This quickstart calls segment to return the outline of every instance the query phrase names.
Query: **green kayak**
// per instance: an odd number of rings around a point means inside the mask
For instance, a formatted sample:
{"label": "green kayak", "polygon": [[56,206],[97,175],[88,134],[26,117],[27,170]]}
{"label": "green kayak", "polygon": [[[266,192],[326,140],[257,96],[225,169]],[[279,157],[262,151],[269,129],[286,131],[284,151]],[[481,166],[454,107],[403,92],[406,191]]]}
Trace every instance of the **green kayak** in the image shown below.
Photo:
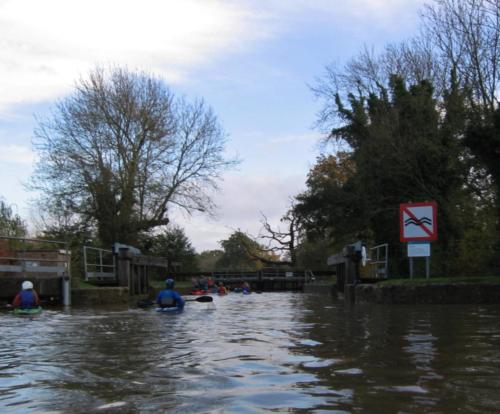
{"label": "green kayak", "polygon": [[35,308],[30,308],[26,309],[18,308],[14,309],[14,314],[19,315],[36,315],[41,313],[43,309],[41,309],[43,308],[39,306]]}

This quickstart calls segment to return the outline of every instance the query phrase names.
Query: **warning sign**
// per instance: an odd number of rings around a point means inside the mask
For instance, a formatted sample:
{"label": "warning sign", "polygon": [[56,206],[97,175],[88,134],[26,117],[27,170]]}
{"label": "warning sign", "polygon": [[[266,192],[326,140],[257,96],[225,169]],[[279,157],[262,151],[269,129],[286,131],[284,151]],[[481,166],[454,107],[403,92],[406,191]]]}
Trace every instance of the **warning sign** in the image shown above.
{"label": "warning sign", "polygon": [[437,204],[434,202],[427,202],[423,203],[409,203],[400,205],[400,241],[404,242],[413,241],[432,241],[437,240]]}

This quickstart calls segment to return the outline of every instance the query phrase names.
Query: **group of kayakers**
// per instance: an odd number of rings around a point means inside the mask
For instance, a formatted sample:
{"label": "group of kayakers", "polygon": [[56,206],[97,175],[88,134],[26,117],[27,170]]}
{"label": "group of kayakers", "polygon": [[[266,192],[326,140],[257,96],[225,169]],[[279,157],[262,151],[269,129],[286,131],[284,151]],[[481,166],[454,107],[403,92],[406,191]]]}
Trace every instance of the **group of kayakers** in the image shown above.
{"label": "group of kayakers", "polygon": [[[182,311],[185,301],[178,292],[174,290],[174,280],[168,277],[165,282],[166,288],[158,293],[156,300],[156,304],[161,308],[176,308]],[[198,294],[212,293],[225,294],[230,291],[224,286],[223,282],[215,283],[211,277],[206,278],[202,276],[200,279],[194,278],[192,280],[192,294]],[[251,291],[250,285],[245,280],[240,287],[232,289],[237,292],[250,293]]]}
{"label": "group of kayakers", "polygon": [[206,277],[202,275],[203,276],[197,277],[193,277],[191,280],[191,291],[193,294],[216,293],[221,295],[229,293],[231,290],[235,292],[251,293],[251,288],[248,282],[244,281],[241,285],[229,288],[221,281],[216,283],[214,279],[210,277]]}
{"label": "group of kayakers", "polygon": [[[21,291],[15,297],[12,303],[13,309],[32,309],[40,306],[40,299],[31,281],[24,281],[21,286]],[[156,299],[156,303],[162,308],[176,307],[181,310],[184,306],[185,302],[181,295],[174,289],[175,281],[168,277],[165,282],[165,289],[160,291]],[[193,277],[192,282],[193,293],[201,294],[208,293],[217,293],[221,295],[227,294],[230,290],[221,282],[217,283],[210,277],[206,278],[202,276],[198,279]],[[236,292],[251,293],[250,285],[245,281],[239,286],[232,289]]]}

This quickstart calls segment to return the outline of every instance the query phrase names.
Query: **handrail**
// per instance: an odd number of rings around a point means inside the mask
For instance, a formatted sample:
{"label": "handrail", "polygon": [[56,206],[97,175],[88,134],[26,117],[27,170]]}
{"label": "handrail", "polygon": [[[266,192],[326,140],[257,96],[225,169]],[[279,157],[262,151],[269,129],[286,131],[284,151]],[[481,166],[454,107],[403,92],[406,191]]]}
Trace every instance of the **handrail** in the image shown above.
{"label": "handrail", "polygon": [[0,260],[5,260],[22,261],[26,262],[27,261],[39,262],[62,263],[67,263],[67,260],[50,259],[32,258],[34,257],[28,258],[20,257],[0,256]]}
{"label": "handrail", "polygon": [[37,242],[44,243],[49,243],[67,245],[67,242],[50,240],[36,239],[27,238],[21,237],[8,236],[4,236],[0,235],[0,239],[16,240],[23,241]]}

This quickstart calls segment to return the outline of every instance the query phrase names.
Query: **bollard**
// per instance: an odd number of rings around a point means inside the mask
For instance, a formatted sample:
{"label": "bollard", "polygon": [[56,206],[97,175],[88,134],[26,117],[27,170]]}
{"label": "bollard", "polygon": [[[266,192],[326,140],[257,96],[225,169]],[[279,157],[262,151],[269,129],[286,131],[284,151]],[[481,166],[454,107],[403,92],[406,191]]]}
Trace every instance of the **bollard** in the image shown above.
{"label": "bollard", "polygon": [[70,279],[69,275],[65,274],[62,278],[62,287],[63,305],[66,306],[70,306],[71,304],[71,294],[70,283]]}

